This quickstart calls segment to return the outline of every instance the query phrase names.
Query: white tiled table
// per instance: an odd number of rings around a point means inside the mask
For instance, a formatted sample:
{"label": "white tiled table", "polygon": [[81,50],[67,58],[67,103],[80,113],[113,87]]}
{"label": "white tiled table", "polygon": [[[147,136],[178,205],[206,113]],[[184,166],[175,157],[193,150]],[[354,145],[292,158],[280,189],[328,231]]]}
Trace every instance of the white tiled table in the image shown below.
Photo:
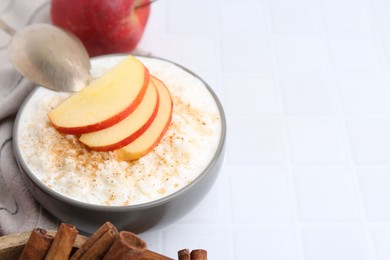
{"label": "white tiled table", "polygon": [[150,21],[140,47],[155,55],[181,63],[203,77],[216,91],[224,105],[228,121],[228,131],[226,160],[216,185],[208,196],[194,211],[173,225],[162,230],[146,232],[142,235],[153,249],[174,257],[178,249],[185,247],[194,248],[199,247],[208,249],[210,259],[354,259],[390,259],[390,2],[386,0],[207,0],[161,0],[154,4]]}
{"label": "white tiled table", "polygon": [[[174,257],[180,248],[206,248],[210,259],[278,259],[333,260],[390,259],[390,0],[161,0],[154,3],[149,23],[139,48],[188,67],[207,81],[218,94],[225,108],[228,121],[228,132],[226,158],[220,176],[212,190],[199,206],[181,220],[162,230],[152,230],[141,234],[153,250]],[[15,5],[27,18],[30,9],[47,0],[15,0]],[[45,19],[39,11],[32,19],[37,20]],[[13,24],[20,27],[28,21],[20,19],[20,24]]]}

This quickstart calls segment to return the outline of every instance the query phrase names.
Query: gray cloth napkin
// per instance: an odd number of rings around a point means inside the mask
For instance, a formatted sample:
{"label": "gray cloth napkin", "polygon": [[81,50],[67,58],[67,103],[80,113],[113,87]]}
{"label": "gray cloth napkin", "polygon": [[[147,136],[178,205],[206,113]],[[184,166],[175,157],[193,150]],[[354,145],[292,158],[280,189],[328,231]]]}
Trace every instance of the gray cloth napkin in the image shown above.
{"label": "gray cloth napkin", "polygon": [[[10,64],[7,57],[6,47],[11,37],[0,29],[0,236],[12,233],[30,231],[36,227],[48,229],[56,229],[58,225],[58,220],[45,211],[39,203],[34,199],[24,183],[15,161],[12,148],[12,131],[15,115],[26,97],[34,89],[34,84],[21,76]],[[21,28],[26,25],[34,23],[50,23],[49,14],[50,4],[50,0],[0,0],[0,18],[7,22],[10,26],[16,29]],[[136,55],[151,55],[146,51],[137,49],[132,53]]]}
{"label": "gray cloth napkin", "polygon": [[[34,199],[25,184],[17,167],[12,147],[12,130],[15,116],[21,104],[34,87],[34,84],[23,78],[12,67],[7,58],[6,47],[9,40],[9,36],[0,30],[0,236],[18,232],[30,231],[36,227],[48,229],[55,229],[58,225],[58,221],[43,209],[41,205]],[[29,23],[44,21],[48,21],[48,2],[44,2],[37,0],[27,1],[5,0],[4,5],[2,0],[0,7],[0,17],[11,25],[17,28]]]}

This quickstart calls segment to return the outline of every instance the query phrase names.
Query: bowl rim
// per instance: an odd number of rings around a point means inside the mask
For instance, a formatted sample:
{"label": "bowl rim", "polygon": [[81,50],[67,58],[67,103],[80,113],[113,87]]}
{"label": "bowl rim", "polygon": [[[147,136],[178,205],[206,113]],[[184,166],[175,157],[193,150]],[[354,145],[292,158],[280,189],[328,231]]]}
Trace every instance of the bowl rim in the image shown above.
{"label": "bowl rim", "polygon": [[199,76],[187,68],[177,63],[164,58],[150,55],[135,55],[124,53],[118,53],[116,54],[111,54],[94,57],[90,60],[94,61],[114,57],[122,57],[124,58],[130,55],[136,57],[156,59],[170,63],[182,69],[202,82],[213,98],[219,110],[221,123],[221,133],[219,143],[215,152],[209,163],[199,175],[191,182],[180,189],[170,194],[155,200],[137,204],[124,206],[111,206],[88,203],[70,198],[60,193],[49,188],[37,178],[29,168],[23,157],[18,143],[19,143],[18,131],[20,123],[20,117],[29,101],[36,91],[44,87],[36,86],[35,88],[25,99],[18,111],[13,128],[13,148],[16,159],[27,175],[33,183],[46,193],[58,200],[62,201],[73,206],[97,211],[102,210],[108,212],[122,212],[138,210],[143,210],[166,204],[182,194],[186,193],[199,182],[200,182],[203,177],[208,174],[221,156],[223,156],[223,152],[226,140],[227,128],[226,116],[221,102],[212,88]]}

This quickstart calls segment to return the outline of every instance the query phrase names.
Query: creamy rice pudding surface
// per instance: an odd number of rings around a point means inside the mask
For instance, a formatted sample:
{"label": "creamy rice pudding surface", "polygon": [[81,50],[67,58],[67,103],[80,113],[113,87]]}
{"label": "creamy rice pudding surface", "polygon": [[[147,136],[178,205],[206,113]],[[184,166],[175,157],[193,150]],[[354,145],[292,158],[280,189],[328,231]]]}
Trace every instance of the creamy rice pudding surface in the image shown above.
{"label": "creamy rice pudding surface", "polygon": [[[200,80],[178,67],[168,62],[157,59],[139,57],[152,74],[161,79],[170,90],[174,104],[171,125],[159,144],[153,150],[138,160],[129,162],[116,160],[115,152],[99,152],[91,151],[78,141],[77,136],[61,134],[51,126],[47,116],[48,112],[67,98],[68,94],[54,92],[40,87],[33,95],[20,118],[19,143],[23,158],[34,174],[39,179],[50,188],[64,195],[73,199],[93,204],[122,206],[139,204],[160,198],[170,194],[184,187],[197,177],[208,164],[215,153],[219,143],[221,131],[221,120],[217,105],[209,92]],[[121,60],[121,57],[110,57],[93,62],[92,76],[98,77]]]}

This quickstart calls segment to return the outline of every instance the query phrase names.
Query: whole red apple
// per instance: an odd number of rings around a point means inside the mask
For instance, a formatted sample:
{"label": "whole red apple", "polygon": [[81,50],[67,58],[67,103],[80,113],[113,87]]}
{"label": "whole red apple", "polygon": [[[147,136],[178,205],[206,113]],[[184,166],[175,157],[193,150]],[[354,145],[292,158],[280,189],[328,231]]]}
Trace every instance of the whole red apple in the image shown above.
{"label": "whole red apple", "polygon": [[134,50],[141,38],[148,20],[150,12],[150,0],[51,0],[51,15],[52,23],[57,26],[69,31],[78,36],[85,46],[90,56],[94,56],[113,53],[127,53]]}

